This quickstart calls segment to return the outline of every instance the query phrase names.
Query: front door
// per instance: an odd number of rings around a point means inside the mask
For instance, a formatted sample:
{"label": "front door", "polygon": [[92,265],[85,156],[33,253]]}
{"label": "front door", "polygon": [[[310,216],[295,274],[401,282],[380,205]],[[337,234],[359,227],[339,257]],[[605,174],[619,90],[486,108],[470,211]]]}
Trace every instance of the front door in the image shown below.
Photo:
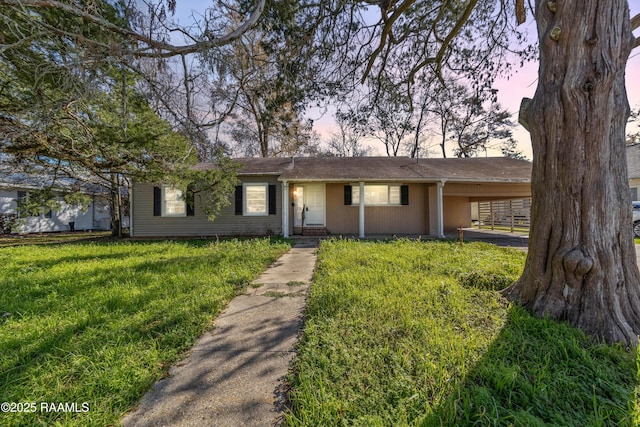
{"label": "front door", "polygon": [[294,192],[295,201],[295,219],[294,224],[296,227],[311,226],[325,226],[325,188],[323,184],[306,184],[304,185],[296,185]]}

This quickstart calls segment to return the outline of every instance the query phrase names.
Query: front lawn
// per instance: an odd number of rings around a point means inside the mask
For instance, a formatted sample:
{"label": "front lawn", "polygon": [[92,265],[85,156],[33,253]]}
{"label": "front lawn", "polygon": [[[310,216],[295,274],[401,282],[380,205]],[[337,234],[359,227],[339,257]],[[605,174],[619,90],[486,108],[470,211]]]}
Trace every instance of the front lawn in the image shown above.
{"label": "front lawn", "polygon": [[579,331],[565,324],[534,318],[522,309],[503,300],[497,291],[517,278],[524,266],[525,252],[479,243],[418,242],[404,240],[380,243],[333,240],[324,242],[321,247],[316,278],[309,297],[305,328],[294,370],[290,377],[292,408],[287,417],[288,424],[294,426],[338,425],[383,426],[421,425],[426,426],[629,426],[638,425],[638,376],[637,353],[593,343]]}
{"label": "front lawn", "polygon": [[111,231],[105,231],[85,232],[79,231],[80,232],[38,233],[21,235],[15,234],[8,234],[0,235],[0,248],[5,247],[25,245],[35,245],[89,241],[109,241],[114,240],[111,236]]}
{"label": "front lawn", "polygon": [[[219,312],[232,298],[273,261],[290,247],[287,243],[261,239],[255,240],[214,242],[208,241],[81,243],[0,248],[0,402],[14,403],[0,414],[0,425],[88,425],[103,426],[116,424],[123,413],[136,404],[146,390],[165,373],[212,323]],[[68,404],[68,412],[60,412],[59,403]]]}

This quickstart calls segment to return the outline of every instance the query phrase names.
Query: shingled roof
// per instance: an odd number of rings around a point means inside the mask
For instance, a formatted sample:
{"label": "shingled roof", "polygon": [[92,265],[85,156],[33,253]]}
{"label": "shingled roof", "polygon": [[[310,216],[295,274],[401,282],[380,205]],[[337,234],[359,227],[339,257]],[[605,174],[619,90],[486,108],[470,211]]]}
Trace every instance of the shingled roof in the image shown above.
{"label": "shingled roof", "polygon": [[[531,174],[531,163],[527,161],[507,158],[483,158],[413,159],[406,157],[299,157],[297,158],[242,158],[236,159],[242,166],[238,173],[240,175],[277,175],[280,180],[293,181],[396,181],[433,182],[441,180],[460,182],[530,182]],[[198,169],[208,169],[211,164],[199,164]]]}
{"label": "shingled roof", "polygon": [[46,188],[50,188],[56,191],[81,191],[90,194],[99,194],[108,192],[103,186],[85,181],[60,174],[56,175],[42,168],[34,167],[23,169],[15,169],[8,165],[0,165],[0,187],[4,188],[33,190]]}

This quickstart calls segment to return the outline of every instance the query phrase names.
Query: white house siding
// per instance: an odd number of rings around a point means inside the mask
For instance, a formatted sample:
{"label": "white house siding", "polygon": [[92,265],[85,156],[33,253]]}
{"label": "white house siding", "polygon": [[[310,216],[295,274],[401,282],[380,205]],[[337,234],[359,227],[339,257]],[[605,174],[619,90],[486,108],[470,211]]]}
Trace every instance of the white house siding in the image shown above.
{"label": "white house siding", "polygon": [[153,216],[153,184],[143,183],[135,183],[133,187],[132,207],[133,229],[133,237],[207,236],[224,235],[282,235],[282,196],[281,183],[277,181],[276,176],[253,176],[240,178],[243,183],[265,183],[276,186],[276,215],[252,216],[235,215],[234,195],[230,195],[230,204],[224,208],[214,221],[209,221],[202,209],[196,197],[194,216],[176,217]]}
{"label": "white house siding", "polygon": [[[75,230],[98,230],[102,229],[106,230],[110,229],[110,216],[108,207],[105,202],[98,199],[95,204],[91,203],[86,212],[82,212],[80,208],[66,204],[61,198],[57,198],[61,208],[52,212],[51,218],[46,218],[45,215],[24,218],[17,232],[24,234],[33,233],[70,231],[69,222],[75,222]],[[16,214],[18,190],[0,189],[0,213]]]}
{"label": "white house siding", "polygon": [[15,191],[0,189],[0,213],[15,213],[16,203],[15,201],[17,197],[17,192]]}

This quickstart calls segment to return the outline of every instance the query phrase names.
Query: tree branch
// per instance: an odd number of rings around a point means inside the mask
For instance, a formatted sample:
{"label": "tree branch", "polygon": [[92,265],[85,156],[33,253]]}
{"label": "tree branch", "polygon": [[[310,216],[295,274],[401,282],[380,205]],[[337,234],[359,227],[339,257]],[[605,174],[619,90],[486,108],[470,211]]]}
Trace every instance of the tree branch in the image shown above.
{"label": "tree branch", "polygon": [[633,31],[640,27],[640,14],[638,14],[631,18],[631,27],[632,31]]}
{"label": "tree branch", "polygon": [[441,73],[441,62],[451,42],[460,31],[469,18],[476,5],[478,0],[470,0],[462,16],[459,18],[454,27],[444,40],[438,52],[435,57],[427,58],[412,69],[409,75],[408,82],[413,83],[415,76],[419,70],[423,68],[430,63],[435,63],[437,67],[436,71],[438,75]]}
{"label": "tree branch", "polygon": [[0,54],[1,54],[8,50],[17,48],[22,45],[29,44],[41,37],[47,34],[44,32],[38,32],[18,40],[12,44],[5,44],[0,47]]}
{"label": "tree branch", "polygon": [[516,0],[516,15],[517,25],[520,25],[526,21],[526,12],[525,7],[524,0]]}
{"label": "tree branch", "polygon": [[375,61],[384,48],[386,44],[387,37],[391,34],[391,32],[393,25],[396,21],[409,7],[415,3],[415,0],[405,0],[394,12],[390,18],[384,22],[384,27],[381,33],[379,46],[373,53],[370,58],[362,78],[360,82],[364,83],[372,68]]}
{"label": "tree branch", "polygon": [[0,6],[8,6],[40,8],[58,9],[96,24],[111,32],[125,36],[142,43],[147,46],[141,49],[128,52],[138,57],[145,57],[166,58],[181,55],[185,55],[231,43],[256,24],[265,7],[266,0],[258,0],[254,10],[245,22],[229,33],[220,37],[183,46],[178,46],[162,42],[132,30],[118,26],[101,17],[84,11],[72,5],[55,0],[0,0]]}
{"label": "tree branch", "polygon": [[[640,28],[640,14],[638,14],[631,18],[631,27],[632,31],[636,30],[636,29]],[[632,49],[634,49],[638,47],[640,47],[640,37],[636,37]]]}

